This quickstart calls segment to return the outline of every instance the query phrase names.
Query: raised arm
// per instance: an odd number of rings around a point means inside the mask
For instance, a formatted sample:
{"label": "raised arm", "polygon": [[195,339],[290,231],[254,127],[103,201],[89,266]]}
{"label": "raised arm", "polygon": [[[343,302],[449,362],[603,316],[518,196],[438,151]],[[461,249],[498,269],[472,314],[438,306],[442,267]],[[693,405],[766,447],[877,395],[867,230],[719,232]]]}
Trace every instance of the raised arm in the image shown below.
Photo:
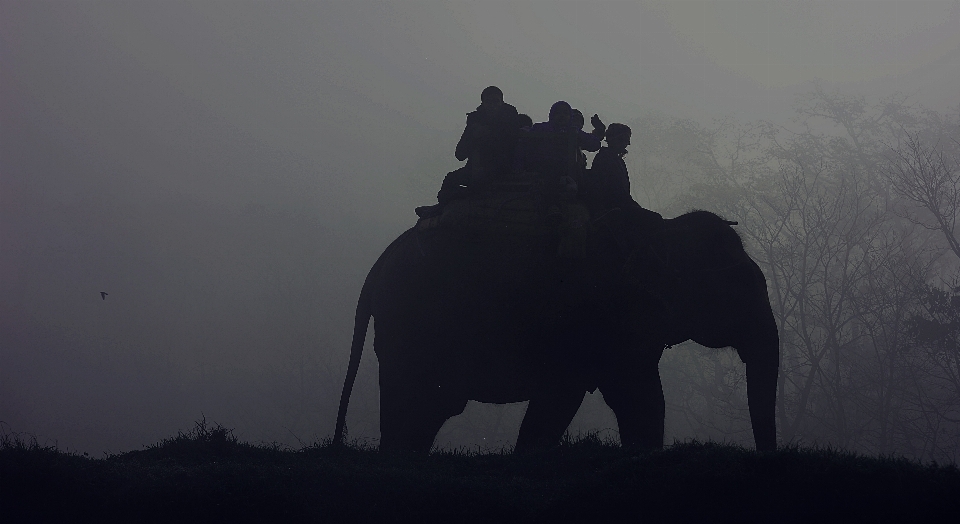
{"label": "raised arm", "polygon": [[581,149],[590,152],[597,152],[601,147],[601,140],[597,135],[580,130],[578,132],[578,144]]}

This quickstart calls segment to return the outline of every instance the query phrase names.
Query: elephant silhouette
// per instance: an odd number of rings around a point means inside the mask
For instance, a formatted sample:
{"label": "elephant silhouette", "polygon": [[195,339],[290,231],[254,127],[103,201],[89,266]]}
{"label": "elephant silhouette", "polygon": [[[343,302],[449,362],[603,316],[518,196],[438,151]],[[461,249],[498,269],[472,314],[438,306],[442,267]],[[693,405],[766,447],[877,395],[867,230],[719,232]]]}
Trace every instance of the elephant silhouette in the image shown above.
{"label": "elephant silhouette", "polygon": [[374,348],[379,364],[381,450],[429,450],[444,421],[462,412],[469,400],[491,403],[529,401],[515,448],[516,453],[557,444],[576,413],[586,392],[598,389],[615,415],[622,445],[650,449],[663,447],[665,406],[658,366],[664,348],[690,339],[709,348],[733,347],[746,365],[748,405],[757,450],[776,449],[775,405],[779,364],[779,337],[761,268],[749,257],[732,225],[711,212],[696,211],[671,219],[642,246],[627,250],[601,227],[590,231],[585,258],[567,259],[556,256],[556,239],[550,236],[469,234],[457,230],[410,228],[389,245],[370,270],[359,296],[349,362],[333,442],[343,440],[347,407],[356,376],[370,318],[376,319]]}

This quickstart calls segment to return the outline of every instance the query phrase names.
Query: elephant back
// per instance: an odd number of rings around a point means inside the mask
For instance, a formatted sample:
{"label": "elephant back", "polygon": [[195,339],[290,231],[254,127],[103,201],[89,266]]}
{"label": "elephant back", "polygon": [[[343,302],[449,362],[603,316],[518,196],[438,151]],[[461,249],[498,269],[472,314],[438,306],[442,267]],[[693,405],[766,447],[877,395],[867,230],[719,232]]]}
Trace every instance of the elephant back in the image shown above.
{"label": "elephant back", "polygon": [[529,240],[560,239],[559,256],[564,257],[579,258],[584,255],[589,215],[586,207],[576,199],[566,199],[560,203],[561,219],[555,222],[547,219],[537,181],[520,180],[492,185],[484,191],[448,203],[439,217],[421,219],[416,227],[422,231],[437,229],[468,234],[506,238],[511,237],[521,241]]}

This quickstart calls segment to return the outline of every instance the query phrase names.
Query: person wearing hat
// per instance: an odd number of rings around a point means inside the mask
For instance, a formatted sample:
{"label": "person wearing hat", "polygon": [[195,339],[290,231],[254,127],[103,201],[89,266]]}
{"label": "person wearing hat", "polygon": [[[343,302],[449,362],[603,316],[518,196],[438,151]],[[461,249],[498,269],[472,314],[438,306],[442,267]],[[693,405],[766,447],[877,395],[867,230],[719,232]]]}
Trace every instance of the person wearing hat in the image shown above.
{"label": "person wearing hat", "polygon": [[487,183],[513,169],[513,163],[519,135],[518,112],[514,106],[503,101],[503,93],[497,86],[489,86],[481,92],[481,105],[474,111],[467,114],[466,125],[455,151],[456,158],[461,161],[466,160],[467,164],[461,168],[447,174],[438,193],[438,204],[431,206],[422,206],[415,209],[417,215],[423,218],[439,215],[446,203],[453,199],[465,196],[472,190],[478,189]]}
{"label": "person wearing hat", "polygon": [[660,214],[643,208],[631,196],[629,175],[626,164],[623,158],[631,141],[632,131],[628,125],[613,122],[606,130],[605,139],[607,145],[601,148],[594,158],[590,171],[581,185],[581,194],[592,215],[596,218],[608,213],[619,214],[626,230],[634,232],[651,230],[661,225],[663,219]]}

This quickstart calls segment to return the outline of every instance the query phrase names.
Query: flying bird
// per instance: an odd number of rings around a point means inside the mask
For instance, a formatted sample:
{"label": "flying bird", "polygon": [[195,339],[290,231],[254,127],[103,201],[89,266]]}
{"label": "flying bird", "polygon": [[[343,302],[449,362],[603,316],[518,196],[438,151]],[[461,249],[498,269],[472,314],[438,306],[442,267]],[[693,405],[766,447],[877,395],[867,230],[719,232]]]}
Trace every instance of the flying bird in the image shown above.
{"label": "flying bird", "polygon": [[105,292],[100,292],[102,300],[105,300],[105,297],[109,294]]}

